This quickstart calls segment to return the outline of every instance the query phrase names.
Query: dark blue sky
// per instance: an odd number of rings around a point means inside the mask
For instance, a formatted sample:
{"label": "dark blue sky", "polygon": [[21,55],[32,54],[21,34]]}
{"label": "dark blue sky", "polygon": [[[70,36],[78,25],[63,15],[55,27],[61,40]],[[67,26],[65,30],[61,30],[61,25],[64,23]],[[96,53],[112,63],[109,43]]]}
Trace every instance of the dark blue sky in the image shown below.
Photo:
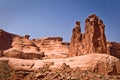
{"label": "dark blue sky", "polygon": [[106,27],[105,29],[106,31],[106,36],[108,41],[115,41],[120,42],[120,35],[119,37],[120,31],[120,0],[0,0],[0,28],[1,28],[9,32],[20,35],[22,36],[26,34],[30,34],[31,36],[31,38],[39,38],[49,36],[59,36],[64,38],[64,41],[69,41],[72,33],[72,29],[76,23],[74,22],[78,20],[81,21],[82,32],[84,32],[84,22],[88,15],[93,14],[93,13],[97,15],[103,20]]}

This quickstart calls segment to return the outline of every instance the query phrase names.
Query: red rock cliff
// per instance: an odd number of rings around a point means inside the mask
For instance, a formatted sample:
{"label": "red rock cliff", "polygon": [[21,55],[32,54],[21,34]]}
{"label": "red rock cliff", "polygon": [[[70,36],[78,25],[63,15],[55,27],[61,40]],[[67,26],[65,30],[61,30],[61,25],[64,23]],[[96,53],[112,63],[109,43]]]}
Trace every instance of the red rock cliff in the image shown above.
{"label": "red rock cliff", "polygon": [[17,36],[18,35],[12,34],[2,30],[1,28],[0,31],[0,50],[3,50],[1,51],[6,50],[10,48],[11,48],[12,41],[13,37]]}

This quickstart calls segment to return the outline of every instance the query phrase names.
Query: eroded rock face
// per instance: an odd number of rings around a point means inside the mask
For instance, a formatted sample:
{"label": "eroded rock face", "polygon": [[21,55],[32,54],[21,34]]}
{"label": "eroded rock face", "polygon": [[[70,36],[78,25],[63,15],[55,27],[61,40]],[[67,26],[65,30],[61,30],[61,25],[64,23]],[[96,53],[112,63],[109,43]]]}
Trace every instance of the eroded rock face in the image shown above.
{"label": "eroded rock face", "polygon": [[71,55],[78,55],[79,52],[78,52],[80,44],[81,41],[82,43],[82,36],[81,31],[80,22],[78,21],[77,20],[75,28],[73,28],[73,30],[70,44],[70,53],[74,53]]}
{"label": "eroded rock face", "polygon": [[31,52],[24,52],[14,49],[11,49],[4,51],[3,55],[6,57],[16,58],[25,59],[41,59],[45,56],[43,51],[43,53],[41,52],[42,53],[38,52],[39,53]]}
{"label": "eroded rock face", "polygon": [[[105,34],[105,26],[102,20],[98,19],[100,18],[98,17],[97,16],[93,14],[94,15],[90,15],[86,20],[85,27],[85,35],[84,33],[85,37],[85,45],[87,45],[88,43],[88,49],[85,50],[88,50],[88,53],[94,52],[99,53],[107,53],[106,37]],[[87,46],[83,46],[85,47]]]}
{"label": "eroded rock face", "polygon": [[0,33],[0,58],[1,56],[12,57],[17,58],[28,59],[32,59],[36,58],[40,59],[44,56],[46,58],[51,58],[66,57],[68,52],[69,52],[69,43],[65,42],[62,42],[63,38],[59,37],[50,37],[38,39],[31,40],[29,39],[30,35],[20,36],[12,34],[2,30],[1,28]]}
{"label": "eroded rock face", "polygon": [[1,29],[0,30],[0,57],[4,56],[9,57],[19,58],[26,59],[32,59],[36,58],[41,59],[43,56],[44,58],[44,53],[42,52],[40,52],[39,48],[30,40],[29,39],[30,36],[29,35],[25,35],[24,37],[9,33]]}
{"label": "eroded rock face", "polygon": [[13,37],[17,36],[17,35],[6,32],[4,30],[0,29],[0,49],[1,51],[6,50],[10,48],[11,48],[12,41]]}
{"label": "eroded rock face", "polygon": [[65,42],[62,42],[63,38],[59,37],[45,37],[47,38],[43,38],[37,39],[33,41],[39,48],[41,52],[44,52],[47,58],[55,58],[62,57],[66,57],[68,52],[69,52],[69,43]]}
{"label": "eroded rock face", "polygon": [[12,38],[11,48],[10,48],[7,50],[3,51],[3,55],[7,57],[19,58],[24,59],[32,59],[37,58],[38,59],[42,59],[43,56],[44,58],[44,54],[42,51],[41,53],[39,49],[30,39],[29,41],[28,37],[29,36],[25,37],[16,36]]}
{"label": "eroded rock face", "polygon": [[26,38],[22,37],[23,38],[19,37],[14,37],[13,40],[11,47],[12,45],[12,49],[14,49],[24,52],[39,52],[40,51],[38,47],[30,40]]}
{"label": "eroded rock face", "polygon": [[105,25],[104,26],[103,21],[98,18],[100,17],[97,17],[97,16],[93,14],[94,15],[91,15],[86,19],[85,24],[85,33],[83,34],[81,33],[80,22],[77,21],[76,24],[75,28],[73,30],[72,36],[70,44],[70,55],[80,55],[92,53],[107,53],[107,47],[105,33],[105,29],[104,31]]}
{"label": "eroded rock face", "polygon": [[114,42],[107,42],[107,44],[108,52],[107,50],[108,54],[109,54],[116,57],[120,59],[120,43]]}

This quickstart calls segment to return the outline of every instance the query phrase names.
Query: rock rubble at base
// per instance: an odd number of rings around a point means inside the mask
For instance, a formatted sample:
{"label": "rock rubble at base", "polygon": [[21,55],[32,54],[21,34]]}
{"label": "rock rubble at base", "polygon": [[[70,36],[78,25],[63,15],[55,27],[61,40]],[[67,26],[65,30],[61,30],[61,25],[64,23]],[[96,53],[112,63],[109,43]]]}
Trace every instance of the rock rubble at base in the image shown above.
{"label": "rock rubble at base", "polygon": [[101,74],[97,74],[93,72],[85,70],[81,70],[80,68],[74,68],[74,69],[70,67],[70,66],[65,64],[64,62],[62,65],[58,70],[54,71],[50,70],[49,68],[44,70],[44,67],[40,69],[35,72],[30,74],[23,79],[26,80],[113,80],[111,79],[115,80],[119,80],[120,78],[120,76],[118,75],[111,75],[113,76]]}

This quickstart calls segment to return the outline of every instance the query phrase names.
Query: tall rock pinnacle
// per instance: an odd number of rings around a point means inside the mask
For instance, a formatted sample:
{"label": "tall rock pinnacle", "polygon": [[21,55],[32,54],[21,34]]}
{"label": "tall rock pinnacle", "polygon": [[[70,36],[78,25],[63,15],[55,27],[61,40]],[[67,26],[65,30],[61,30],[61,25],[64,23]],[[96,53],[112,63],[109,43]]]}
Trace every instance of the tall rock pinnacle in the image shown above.
{"label": "tall rock pinnacle", "polygon": [[80,41],[82,40],[81,31],[80,22],[78,21],[76,21],[76,25],[74,29],[73,27],[73,30],[70,44],[70,53],[74,53],[76,56],[78,54],[78,50]]}
{"label": "tall rock pinnacle", "polygon": [[80,22],[77,21],[76,24],[75,28],[73,28],[73,29],[70,45],[70,55],[80,55],[92,53],[107,53],[106,39],[105,32],[104,27],[105,29],[105,25],[104,25],[102,20],[94,14],[91,15],[86,19],[85,24],[85,33],[83,34],[81,33]]}

